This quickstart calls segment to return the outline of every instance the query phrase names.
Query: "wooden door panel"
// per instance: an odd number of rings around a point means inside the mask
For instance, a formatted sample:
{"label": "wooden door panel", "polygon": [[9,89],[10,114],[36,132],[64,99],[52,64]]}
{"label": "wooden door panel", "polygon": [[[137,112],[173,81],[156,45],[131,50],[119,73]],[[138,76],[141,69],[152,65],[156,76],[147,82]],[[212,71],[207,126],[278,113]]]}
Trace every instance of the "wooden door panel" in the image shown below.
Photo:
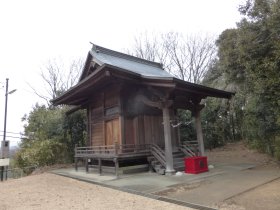
{"label": "wooden door panel", "polygon": [[114,120],[107,121],[105,126],[106,128],[105,139],[106,137],[106,145],[113,145],[115,142],[116,140],[119,144],[120,142],[120,136],[119,121],[118,119],[114,119]]}
{"label": "wooden door panel", "polygon": [[107,146],[108,145],[112,145],[114,143],[113,140],[113,134],[112,136],[113,131],[112,133],[113,127],[112,129],[112,124],[109,120],[109,122],[106,122],[106,131],[105,135],[106,141],[105,140]]}
{"label": "wooden door panel", "polygon": [[114,119],[112,123],[113,125],[113,141],[118,141],[116,142],[120,143],[119,139],[120,141],[120,132],[119,125],[119,121],[117,118],[115,121]]}

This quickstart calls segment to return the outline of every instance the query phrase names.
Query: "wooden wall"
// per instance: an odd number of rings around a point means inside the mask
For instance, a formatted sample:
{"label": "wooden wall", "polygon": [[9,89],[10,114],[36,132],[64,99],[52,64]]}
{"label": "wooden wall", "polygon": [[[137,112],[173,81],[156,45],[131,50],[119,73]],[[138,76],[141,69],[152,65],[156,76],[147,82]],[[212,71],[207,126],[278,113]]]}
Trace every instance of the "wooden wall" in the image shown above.
{"label": "wooden wall", "polygon": [[[153,143],[158,145],[164,147],[164,136],[162,112],[160,109],[148,107],[140,102],[133,100],[138,90],[135,85],[131,88],[125,87],[122,88],[118,85],[112,85],[103,91],[97,94],[93,95],[90,101],[88,110],[90,127],[89,125],[90,133],[89,137],[90,139],[90,145],[94,146],[103,145],[112,145],[116,141],[120,144],[146,144]],[[172,129],[172,143],[176,145],[178,138],[178,132]]]}
{"label": "wooden wall", "polygon": [[[140,115],[133,117],[125,118],[125,124],[124,122],[125,128],[125,143],[128,144],[148,144],[153,143],[158,145],[164,147],[164,135],[163,120],[162,115]],[[172,141],[173,146],[178,144],[178,133],[177,128],[175,128],[171,127]]]}
{"label": "wooden wall", "polygon": [[110,145],[114,143],[114,141],[118,141],[120,144],[121,136],[121,132],[119,120],[120,118],[120,88],[116,85],[112,85],[101,92],[92,96],[88,107],[89,113],[89,119],[90,127],[89,125],[90,132],[89,130],[90,136],[89,134],[90,142],[89,140],[91,146]]}

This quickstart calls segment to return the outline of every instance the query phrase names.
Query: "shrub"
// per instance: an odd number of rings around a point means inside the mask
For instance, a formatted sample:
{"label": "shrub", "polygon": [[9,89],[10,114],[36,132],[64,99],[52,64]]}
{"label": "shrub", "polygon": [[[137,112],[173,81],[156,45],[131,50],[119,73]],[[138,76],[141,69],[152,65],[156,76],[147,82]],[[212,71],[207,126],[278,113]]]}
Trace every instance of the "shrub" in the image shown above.
{"label": "shrub", "polygon": [[50,140],[36,141],[34,140],[29,142],[30,147],[25,147],[18,151],[18,152],[15,156],[15,165],[22,168],[28,166],[34,165],[38,166],[42,166],[51,165],[57,163],[64,163],[68,161],[68,155],[66,151],[66,145],[57,141],[58,140]]}

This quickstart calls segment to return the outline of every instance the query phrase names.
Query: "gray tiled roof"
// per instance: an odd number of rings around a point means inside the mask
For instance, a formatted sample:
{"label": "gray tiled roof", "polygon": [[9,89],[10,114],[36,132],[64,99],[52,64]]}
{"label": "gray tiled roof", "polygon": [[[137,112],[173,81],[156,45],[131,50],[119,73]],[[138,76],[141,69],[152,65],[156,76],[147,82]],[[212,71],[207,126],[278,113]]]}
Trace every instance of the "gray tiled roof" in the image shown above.
{"label": "gray tiled roof", "polygon": [[168,78],[172,78],[173,76],[167,72],[162,68],[161,64],[154,62],[152,62],[132,56],[118,52],[107,49],[96,45],[92,45],[94,46],[90,52],[92,55],[94,60],[96,60],[100,65],[104,64],[108,64],[112,66],[116,67],[136,73],[144,77]]}

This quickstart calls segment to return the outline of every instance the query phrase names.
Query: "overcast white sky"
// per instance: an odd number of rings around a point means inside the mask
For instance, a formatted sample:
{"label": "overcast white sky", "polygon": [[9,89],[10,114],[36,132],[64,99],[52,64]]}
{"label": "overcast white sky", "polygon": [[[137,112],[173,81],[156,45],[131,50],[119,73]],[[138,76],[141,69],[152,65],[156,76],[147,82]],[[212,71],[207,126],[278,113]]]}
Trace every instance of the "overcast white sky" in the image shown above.
{"label": "overcast white sky", "polygon": [[[50,59],[59,57],[67,62],[80,57],[85,58],[88,51],[91,47],[90,42],[118,51],[129,48],[132,44],[134,37],[146,31],[156,33],[172,31],[188,34],[206,33],[212,35],[218,35],[227,28],[234,28],[240,17],[237,7],[246,0],[137,0],[55,0],[2,0],[0,4],[0,83],[1,87],[5,85],[5,79],[9,77],[9,90],[18,89],[15,93],[9,95],[7,127],[7,132],[18,132],[23,131],[21,120],[24,114],[28,114],[32,108],[40,99],[32,92],[27,83],[39,89],[42,87],[39,75],[46,62]],[[2,134],[4,123],[5,88],[0,88],[0,140],[2,140]],[[17,139],[7,138],[13,142]]]}

